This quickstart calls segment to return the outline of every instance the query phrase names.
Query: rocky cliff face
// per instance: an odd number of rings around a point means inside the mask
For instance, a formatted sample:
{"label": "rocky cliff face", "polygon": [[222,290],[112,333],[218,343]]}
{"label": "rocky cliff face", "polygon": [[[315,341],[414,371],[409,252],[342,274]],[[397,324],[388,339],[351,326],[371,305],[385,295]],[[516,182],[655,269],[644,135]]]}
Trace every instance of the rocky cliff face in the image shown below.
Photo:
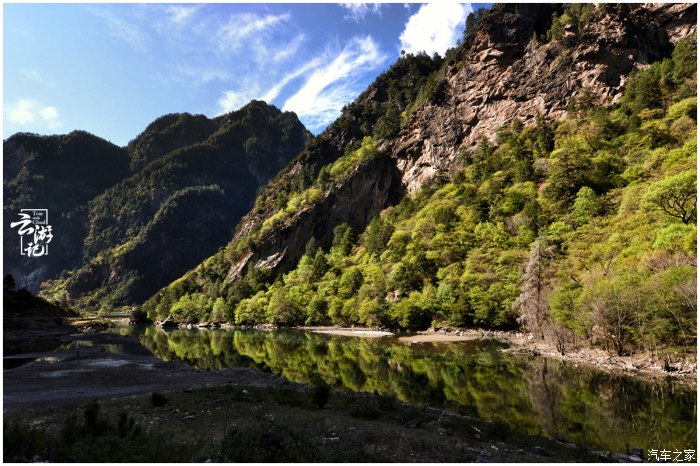
{"label": "rocky cliff face", "polygon": [[426,102],[404,128],[396,141],[387,142],[386,148],[392,155],[402,175],[402,183],[409,192],[414,192],[439,173],[451,170],[460,152],[472,149],[482,135],[492,140],[498,129],[518,118],[527,126],[533,124],[538,113],[553,120],[565,117],[568,103],[583,92],[589,92],[598,105],[614,103],[620,96],[628,72],[670,55],[673,45],[696,31],[696,4],[597,6],[590,19],[579,33],[573,24],[566,26],[563,38],[543,45],[531,37],[541,35],[542,15],[552,13],[540,5],[521,5],[509,4],[488,16],[470,46],[463,46],[447,71],[440,102]]}
{"label": "rocky cliff face", "polygon": [[400,174],[391,160],[386,157],[378,157],[368,164],[360,167],[343,183],[337,189],[328,191],[322,199],[308,208],[300,211],[293,222],[271,232],[257,243],[252,250],[235,262],[228,275],[228,281],[236,278],[248,261],[253,260],[256,267],[264,266],[284,270],[288,270],[295,266],[307,242],[313,237],[322,245],[329,246],[333,239],[333,229],[344,222],[350,225],[355,232],[362,231],[368,222],[389,205],[397,203],[403,190],[400,184]]}
{"label": "rocky cliff face", "polygon": [[[302,256],[304,244],[313,236],[327,247],[331,240],[330,233],[335,225],[346,222],[361,231],[371,218],[405,194],[415,192],[439,175],[446,174],[459,165],[458,156],[473,149],[481,137],[493,139],[497,131],[517,118],[527,126],[533,124],[538,113],[552,120],[564,118],[570,101],[583,93],[589,94],[597,105],[613,104],[620,96],[627,75],[633,70],[670,55],[674,44],[696,31],[696,4],[598,5],[585,25],[565,25],[563,35],[559,40],[546,43],[544,35],[551,21],[552,7],[544,5],[498,5],[485,19],[474,38],[460,47],[431,98],[416,110],[397,137],[380,141],[379,148],[387,159],[367,170],[358,170],[336,191],[327,193],[319,204],[300,212],[283,228],[255,241],[234,257],[227,275],[228,284],[236,278],[248,263],[275,267],[279,271],[286,271]],[[355,135],[351,130],[340,131],[336,125],[332,128],[337,134],[328,133],[321,136],[330,150],[321,151],[318,157],[299,160],[293,170],[300,171],[304,163],[322,165],[333,159]],[[238,230],[233,242],[242,242],[269,213],[259,212],[257,216],[249,216]],[[368,105],[382,89],[373,86],[356,100],[356,105]]]}

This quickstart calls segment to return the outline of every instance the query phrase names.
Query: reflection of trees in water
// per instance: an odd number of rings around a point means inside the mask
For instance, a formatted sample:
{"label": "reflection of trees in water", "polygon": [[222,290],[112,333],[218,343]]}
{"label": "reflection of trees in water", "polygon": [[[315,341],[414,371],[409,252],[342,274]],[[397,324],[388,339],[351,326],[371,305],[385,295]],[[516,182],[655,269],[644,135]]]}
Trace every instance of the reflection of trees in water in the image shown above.
{"label": "reflection of trees in water", "polygon": [[625,377],[573,367],[569,364],[540,358],[533,358],[528,361],[529,368],[524,373],[529,386],[529,391],[533,409],[544,434],[550,437],[562,436],[577,444],[600,445],[615,451],[625,451],[631,448],[678,448],[682,449],[693,448],[696,442],[696,405],[694,393],[686,390],[676,390],[675,384],[657,383],[638,381]]}
{"label": "reflection of trees in water", "polygon": [[307,383],[320,378],[333,387],[393,396],[403,401],[435,405],[498,422],[518,431],[554,437],[561,436],[573,442],[618,451],[630,448],[695,448],[696,426],[695,392],[680,389],[673,383],[645,383],[542,358],[522,358],[500,352],[496,344],[481,341],[454,345],[409,345],[390,339],[363,339],[295,332],[177,330],[167,333],[155,327],[148,327],[140,335],[141,342],[162,360],[179,359],[201,369],[212,370],[234,366],[252,367],[269,371],[296,382]]}

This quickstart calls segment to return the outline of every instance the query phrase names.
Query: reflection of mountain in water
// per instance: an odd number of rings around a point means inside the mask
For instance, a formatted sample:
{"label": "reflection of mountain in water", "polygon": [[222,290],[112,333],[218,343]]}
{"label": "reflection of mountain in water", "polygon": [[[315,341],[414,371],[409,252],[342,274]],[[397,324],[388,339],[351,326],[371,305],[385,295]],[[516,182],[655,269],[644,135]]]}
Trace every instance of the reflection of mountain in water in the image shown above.
{"label": "reflection of mountain in water", "polygon": [[178,330],[167,333],[154,327],[136,330],[142,343],[163,360],[177,359],[204,370],[215,370],[227,367],[240,366],[269,371],[295,382],[306,383],[319,377],[338,389],[377,393],[409,402],[443,406],[449,410],[480,417],[522,432],[566,439],[575,443],[613,451],[625,451],[629,448],[695,448],[696,430],[696,404],[694,391],[674,386],[674,382],[648,383],[576,367],[553,360],[517,356],[499,351],[503,344],[493,341],[474,341],[446,344],[406,344],[392,338],[364,339],[315,334],[295,331],[266,332],[249,330],[212,331],[200,330]]}

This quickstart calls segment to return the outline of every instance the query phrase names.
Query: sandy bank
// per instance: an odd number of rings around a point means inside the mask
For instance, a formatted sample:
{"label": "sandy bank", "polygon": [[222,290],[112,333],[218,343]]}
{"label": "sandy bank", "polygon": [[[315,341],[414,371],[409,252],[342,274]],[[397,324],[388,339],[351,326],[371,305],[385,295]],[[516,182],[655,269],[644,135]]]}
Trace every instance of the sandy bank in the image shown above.
{"label": "sandy bank", "polygon": [[435,334],[423,334],[408,336],[399,337],[399,340],[402,341],[412,343],[439,342],[456,342],[473,340],[480,337],[465,335],[455,335],[439,334]]}
{"label": "sandy bank", "polygon": [[[284,384],[284,380],[271,374],[246,368],[231,368],[213,372],[200,371],[175,361],[163,362],[130,338],[112,334],[91,334],[68,337],[67,341],[84,342],[85,346],[80,344],[62,351],[36,352],[6,357],[5,363],[13,359],[23,359],[33,361],[19,367],[3,371],[3,410],[4,414],[49,407],[68,406],[80,406],[95,398],[103,400],[122,398],[159,391],[190,389],[228,384],[269,387]],[[116,354],[105,349],[115,345],[131,345],[130,354]]]}
{"label": "sandy bank", "polygon": [[335,335],[371,338],[385,337],[394,335],[393,333],[386,331],[380,331],[363,328],[349,328],[327,327],[303,327],[301,329],[315,333]]}

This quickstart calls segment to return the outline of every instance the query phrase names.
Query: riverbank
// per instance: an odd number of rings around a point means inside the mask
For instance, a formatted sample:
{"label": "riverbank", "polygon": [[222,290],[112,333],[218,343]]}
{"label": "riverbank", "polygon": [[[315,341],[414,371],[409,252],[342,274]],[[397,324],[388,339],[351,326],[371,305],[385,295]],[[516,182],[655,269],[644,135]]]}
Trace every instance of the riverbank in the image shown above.
{"label": "riverbank", "polygon": [[[651,380],[656,380],[670,377],[692,386],[697,386],[697,353],[676,354],[672,360],[653,358],[646,354],[638,354],[630,356],[614,356],[600,349],[582,345],[575,349],[570,348],[562,355],[553,345],[525,333],[462,328],[452,329],[430,329],[410,335],[396,334],[385,329],[357,327],[325,326],[301,326],[295,328],[299,330],[334,335],[367,338],[378,338],[395,336],[401,341],[413,344],[468,341],[482,339],[493,339],[507,343],[510,347],[503,350],[507,352],[549,358],[577,365],[582,365],[612,373],[639,377]],[[262,324],[250,327],[225,324],[219,327],[226,329],[243,328],[253,328],[257,330],[277,330],[276,325]]]}
{"label": "riverbank", "polygon": [[[299,330],[334,335],[367,338],[378,338],[395,336],[401,341],[413,344],[468,341],[482,339],[493,339],[507,343],[510,347],[503,350],[507,352],[549,358],[577,365],[582,365],[611,373],[640,377],[649,380],[657,380],[669,377],[692,386],[697,386],[697,353],[676,354],[671,360],[652,358],[645,354],[638,354],[630,356],[614,356],[600,349],[582,345],[575,349],[569,348],[563,355],[551,344],[524,333],[475,329],[430,329],[411,335],[396,334],[385,329],[357,327],[325,326],[301,326],[295,328]],[[222,325],[221,328],[229,329],[238,328],[253,328],[259,330],[277,330],[276,326],[268,324],[260,324],[252,327],[228,325]]]}
{"label": "riverbank", "polygon": [[647,355],[641,354],[629,356],[614,356],[600,349],[582,346],[574,350],[567,350],[563,356],[553,345],[535,338],[531,335],[517,332],[493,331],[473,329],[439,330],[430,329],[419,333],[415,337],[411,337],[411,342],[439,342],[451,337],[466,340],[485,338],[498,340],[508,344],[509,348],[502,350],[512,353],[529,355],[554,359],[577,365],[583,365],[612,373],[629,375],[656,380],[669,377],[673,378],[693,386],[697,386],[697,353],[688,353],[678,356],[666,365],[665,361],[651,358]]}
{"label": "riverbank", "polygon": [[697,386],[697,354],[691,353],[676,355],[675,359],[670,361],[655,359],[643,354],[628,356],[614,356],[600,349],[583,346],[567,350],[563,355],[551,344],[524,333],[473,329],[430,329],[418,332],[414,335],[396,335],[391,332],[375,329],[356,327],[349,328],[334,326],[324,327],[297,327],[301,330],[345,336],[374,337],[397,336],[400,341],[413,344],[428,343],[442,343],[466,341],[482,339],[494,339],[506,343],[510,346],[502,351],[507,352],[549,358],[569,363],[591,367],[611,373],[629,375],[656,380],[669,377],[676,379],[693,386]]}
{"label": "riverbank", "polygon": [[78,406],[94,398],[109,399],[122,398],[162,390],[189,389],[233,383],[241,383],[252,386],[270,386],[283,385],[285,381],[268,373],[242,368],[232,368],[214,372],[200,371],[178,362],[162,361],[132,338],[111,333],[91,333],[82,335],[62,336],[60,344],[48,351],[37,351],[6,356],[3,363],[6,367],[13,362],[23,363],[18,367],[3,371],[3,412],[7,414],[38,408]]}

